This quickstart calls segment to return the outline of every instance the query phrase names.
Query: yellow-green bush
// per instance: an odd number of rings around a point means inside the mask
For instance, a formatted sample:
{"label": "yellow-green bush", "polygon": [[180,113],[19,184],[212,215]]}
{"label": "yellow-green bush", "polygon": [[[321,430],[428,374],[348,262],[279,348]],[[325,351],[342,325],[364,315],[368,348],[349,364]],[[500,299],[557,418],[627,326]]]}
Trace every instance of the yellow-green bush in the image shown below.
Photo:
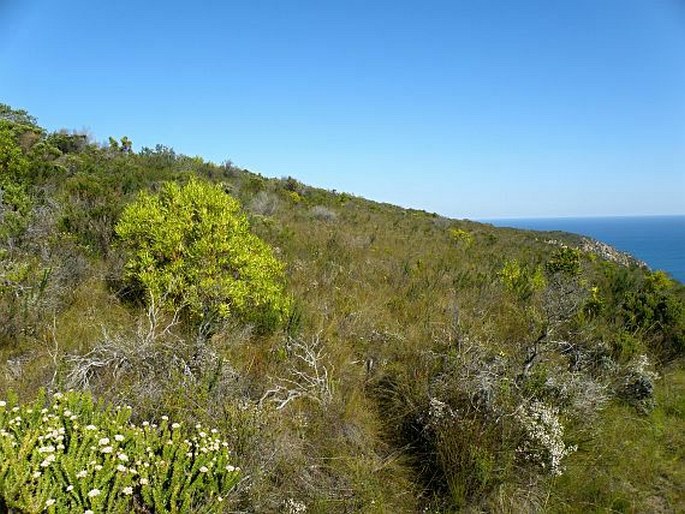
{"label": "yellow-green bush", "polygon": [[270,247],[249,231],[247,217],[242,213],[239,203],[217,186],[191,179],[188,184],[182,187],[175,183],[165,183],[160,193],[155,195],[142,193],[135,202],[125,209],[115,229],[129,255],[124,276],[151,299],[175,309],[185,309],[193,319],[203,322],[215,319],[237,318],[256,325],[259,329],[272,329],[284,320],[289,310],[290,302],[284,291],[284,267],[274,256]]}
{"label": "yellow-green bush", "polygon": [[546,286],[546,281],[543,273],[540,267],[532,269],[515,259],[506,261],[504,265],[498,274],[500,281],[507,290],[517,295],[520,299],[525,300],[529,299],[533,293],[542,289]]}
{"label": "yellow-green bush", "polygon": [[32,403],[20,407],[12,399],[0,401],[0,510],[21,513],[127,513],[136,512],[177,513],[195,511],[214,512],[240,479],[240,470],[230,464],[230,452],[215,430],[205,430],[199,425],[191,431],[163,416],[158,425],[144,422],[139,426],[130,423],[131,409],[106,407],[95,403],[89,394],[70,392],[65,394],[56,393],[49,402],[43,395]]}

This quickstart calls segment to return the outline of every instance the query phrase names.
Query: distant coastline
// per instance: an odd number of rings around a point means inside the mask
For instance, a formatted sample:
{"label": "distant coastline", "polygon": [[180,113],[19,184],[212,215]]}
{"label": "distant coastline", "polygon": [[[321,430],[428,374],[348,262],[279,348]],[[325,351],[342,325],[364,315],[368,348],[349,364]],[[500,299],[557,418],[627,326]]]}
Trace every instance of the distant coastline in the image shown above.
{"label": "distant coastline", "polygon": [[639,260],[646,262],[652,269],[665,271],[680,282],[685,283],[685,215],[663,215],[659,216],[574,217],[544,218],[502,218],[478,220],[495,226],[528,229],[544,231],[561,231],[574,233],[590,237],[606,243],[621,251],[629,253]]}

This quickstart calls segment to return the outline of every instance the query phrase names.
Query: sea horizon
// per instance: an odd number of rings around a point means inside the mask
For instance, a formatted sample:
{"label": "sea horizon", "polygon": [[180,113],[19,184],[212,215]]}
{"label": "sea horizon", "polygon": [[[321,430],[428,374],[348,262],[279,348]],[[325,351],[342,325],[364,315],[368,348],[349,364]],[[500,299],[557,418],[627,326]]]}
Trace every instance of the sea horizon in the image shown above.
{"label": "sea horizon", "polygon": [[476,220],[498,226],[543,231],[561,231],[583,235],[606,243],[646,263],[651,269],[664,271],[681,283],[685,283],[685,214],[666,214],[662,215],[632,215],[533,217],[485,218]]}

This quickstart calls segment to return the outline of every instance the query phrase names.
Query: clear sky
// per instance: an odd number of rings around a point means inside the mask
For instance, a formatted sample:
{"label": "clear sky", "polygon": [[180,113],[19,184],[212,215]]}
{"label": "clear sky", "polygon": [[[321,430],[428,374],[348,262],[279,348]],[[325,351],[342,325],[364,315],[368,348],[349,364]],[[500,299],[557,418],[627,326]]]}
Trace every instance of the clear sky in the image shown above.
{"label": "clear sky", "polygon": [[99,140],[128,135],[137,149],[159,143],[218,163],[230,158],[235,164],[269,176],[293,176],[305,183],[461,218],[685,213],[685,3],[680,0],[482,0],[416,1],[330,0],[156,1],[0,0],[0,101],[30,111],[46,129],[87,129]]}

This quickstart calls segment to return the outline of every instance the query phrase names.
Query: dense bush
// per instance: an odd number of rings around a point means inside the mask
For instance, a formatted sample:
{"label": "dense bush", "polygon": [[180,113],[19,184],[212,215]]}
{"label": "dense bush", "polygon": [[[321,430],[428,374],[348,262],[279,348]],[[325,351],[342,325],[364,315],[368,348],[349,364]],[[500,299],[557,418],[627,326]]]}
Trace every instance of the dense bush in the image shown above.
{"label": "dense bush", "polygon": [[261,239],[250,233],[246,216],[241,211],[239,204],[219,187],[193,180],[183,187],[173,183],[166,183],[158,195],[144,193],[125,209],[115,229],[129,255],[125,275],[135,287],[147,294],[149,300],[163,303],[176,310],[185,310],[194,319],[203,322],[234,317],[254,324],[261,329],[272,329],[285,320],[289,307],[289,300],[284,290],[283,266],[274,256],[272,251]]}
{"label": "dense bush", "polygon": [[0,510],[21,513],[69,513],[73,512],[108,513],[180,513],[194,510],[215,511],[239,480],[241,472],[230,463],[228,445],[218,437],[216,430],[204,431],[200,425],[191,431],[163,416],[158,424],[143,422],[139,427],[130,422],[131,409],[106,407],[95,403],[88,394],[70,392],[63,395],[58,393],[49,401],[42,397],[27,405],[21,406],[12,401],[0,400]]}

